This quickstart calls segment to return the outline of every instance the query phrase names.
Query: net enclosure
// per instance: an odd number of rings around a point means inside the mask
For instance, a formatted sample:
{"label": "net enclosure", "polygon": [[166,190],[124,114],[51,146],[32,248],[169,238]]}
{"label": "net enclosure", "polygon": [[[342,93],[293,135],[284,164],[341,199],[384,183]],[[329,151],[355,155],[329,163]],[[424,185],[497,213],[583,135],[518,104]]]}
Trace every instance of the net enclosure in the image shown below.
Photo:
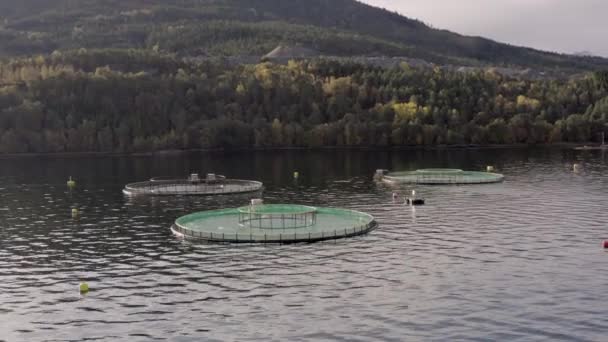
{"label": "net enclosure", "polygon": [[239,224],[260,229],[293,229],[310,227],[315,225],[317,220],[317,208],[313,207],[298,205],[254,205],[238,208],[239,216]]}
{"label": "net enclosure", "polygon": [[207,174],[205,178],[201,178],[198,174],[192,174],[187,178],[183,179],[161,178],[153,178],[148,181],[127,184],[123,190],[124,194],[131,196],[145,195],[152,196],[183,195],[208,195],[235,194],[262,191],[263,185],[261,182],[249,180],[229,179],[221,175]]}
{"label": "net enclosure", "polygon": [[195,213],[178,218],[171,228],[174,233],[186,238],[214,242],[241,243],[287,243],[312,242],[351,237],[365,234],[376,228],[377,224],[373,216],[361,212],[344,209],[325,208],[288,204],[263,204],[231,209],[214,210]]}
{"label": "net enclosure", "polygon": [[503,182],[504,178],[502,174],[491,172],[465,171],[458,169],[420,169],[422,170],[397,172],[388,172],[385,170],[377,170],[375,177],[384,182],[390,183],[439,185],[452,184],[482,184]]}

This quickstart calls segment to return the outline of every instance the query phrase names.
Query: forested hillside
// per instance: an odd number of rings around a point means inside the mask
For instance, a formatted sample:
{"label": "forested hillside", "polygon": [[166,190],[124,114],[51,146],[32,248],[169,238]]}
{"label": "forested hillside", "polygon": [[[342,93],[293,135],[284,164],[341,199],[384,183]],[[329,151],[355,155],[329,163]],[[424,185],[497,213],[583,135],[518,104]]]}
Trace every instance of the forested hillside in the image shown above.
{"label": "forested hillside", "polygon": [[599,72],[577,80],[522,80],[506,78],[493,72],[461,73],[429,68],[417,69],[404,65],[390,69],[326,60],[291,62],[287,65],[264,63],[256,65],[230,66],[218,62],[188,63],[178,58],[146,50],[81,50],[31,58],[14,59],[0,63],[0,152],[81,152],[85,151],[124,152],[176,149],[259,147],[382,146],[457,144],[491,144],[573,142],[585,142],[598,139],[599,133],[608,131],[608,73]]}
{"label": "forested hillside", "polygon": [[[600,132],[608,131],[608,80],[607,59],[561,55],[508,45],[431,28],[421,22],[350,0],[19,0],[0,0],[0,153],[47,152],[133,152],[172,149],[279,147],[444,145],[579,142],[597,141]],[[533,68],[537,74],[580,75],[569,79],[518,79],[498,74],[490,66]],[[259,58],[280,45],[297,48],[279,48],[273,53],[280,56],[299,50],[311,58],[286,64],[258,63]],[[353,62],[349,58],[368,61],[370,56],[399,57],[390,69]],[[413,58],[451,67],[415,67],[397,61]],[[340,59],[315,58],[315,54],[347,57]],[[459,65],[482,66],[457,72]],[[238,65],[239,57],[255,64]]]}
{"label": "forested hillside", "polygon": [[608,60],[600,58],[561,55],[512,46],[477,37],[467,37],[446,31],[434,29],[418,21],[350,0],[81,0],[0,0],[0,55],[10,56],[40,54],[48,54],[56,50],[69,50],[83,48],[127,48],[146,49],[188,56],[227,56],[250,55],[262,56],[280,44],[305,46],[325,55],[346,56],[400,56],[418,58],[441,64],[513,66],[580,71],[608,67]]}

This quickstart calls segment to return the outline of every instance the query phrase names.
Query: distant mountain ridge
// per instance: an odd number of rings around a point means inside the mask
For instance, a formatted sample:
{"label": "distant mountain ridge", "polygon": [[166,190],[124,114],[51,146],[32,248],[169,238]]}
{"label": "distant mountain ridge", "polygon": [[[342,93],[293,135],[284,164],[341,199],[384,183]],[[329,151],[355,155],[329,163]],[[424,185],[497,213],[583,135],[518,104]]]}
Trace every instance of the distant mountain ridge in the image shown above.
{"label": "distant mountain ridge", "polygon": [[47,54],[53,51],[86,48],[124,48],[151,49],[188,56],[213,56],[266,55],[278,46],[301,46],[324,55],[343,56],[379,56],[416,58],[434,63],[471,66],[495,66],[584,71],[608,68],[608,60],[601,57],[564,55],[504,44],[480,37],[470,37],[432,28],[423,23],[383,9],[377,8],[352,0],[82,0],[22,0],[16,3],[12,0],[0,0],[0,56]]}
{"label": "distant mountain ridge", "polygon": [[578,51],[573,53],[572,55],[576,56],[591,57],[598,56],[598,55],[590,51],[586,51],[587,50],[583,51]]}

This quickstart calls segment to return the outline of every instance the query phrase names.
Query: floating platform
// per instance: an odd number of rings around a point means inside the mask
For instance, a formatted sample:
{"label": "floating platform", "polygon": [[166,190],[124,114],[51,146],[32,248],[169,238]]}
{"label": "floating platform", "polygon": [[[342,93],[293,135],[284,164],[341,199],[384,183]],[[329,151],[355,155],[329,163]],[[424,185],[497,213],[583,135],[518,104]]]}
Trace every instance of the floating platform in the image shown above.
{"label": "floating platform", "polygon": [[504,181],[504,176],[501,174],[490,172],[465,171],[458,169],[420,169],[422,170],[399,172],[389,172],[385,170],[377,170],[375,177],[376,179],[384,182],[396,184],[411,184],[434,185],[446,185],[451,184],[455,185],[470,184],[477,184],[498,183]]}
{"label": "floating platform", "polygon": [[426,201],[423,199],[411,198],[407,198],[406,200],[406,204],[413,206],[420,206],[425,205]]}
{"label": "floating platform", "polygon": [[211,195],[234,194],[247,193],[261,191],[264,185],[260,182],[247,180],[228,179],[224,176],[212,174],[208,174],[205,178],[201,178],[196,174],[192,174],[188,179],[153,178],[145,182],[132,183],[125,186],[123,193],[130,196],[160,196],[183,195]]}
{"label": "floating platform", "polygon": [[582,150],[586,151],[591,150],[591,151],[596,150],[608,151],[608,144],[606,144],[605,135],[604,131],[601,134],[601,144],[599,145],[594,145],[588,146],[588,145],[577,147],[576,146],[575,150]]}
{"label": "floating platform", "polygon": [[576,147],[575,150],[584,151],[595,151],[597,150],[608,151],[608,145],[603,144],[605,145],[595,146],[586,146]]}
{"label": "floating platform", "polygon": [[307,243],[351,237],[366,234],[376,228],[377,224],[373,216],[361,212],[343,209],[321,208],[300,205],[278,204],[259,204],[240,208],[208,211],[191,214],[177,219],[171,228],[174,234],[190,239],[212,242],[237,243]]}

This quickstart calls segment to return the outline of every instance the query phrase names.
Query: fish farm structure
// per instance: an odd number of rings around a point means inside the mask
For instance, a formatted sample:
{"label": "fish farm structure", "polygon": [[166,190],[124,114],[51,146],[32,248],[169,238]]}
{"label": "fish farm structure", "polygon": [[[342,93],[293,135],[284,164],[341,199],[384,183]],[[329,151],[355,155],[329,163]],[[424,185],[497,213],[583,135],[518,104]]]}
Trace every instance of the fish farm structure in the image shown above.
{"label": "fish farm structure", "polygon": [[446,185],[451,184],[455,185],[474,184],[479,184],[498,183],[504,181],[504,175],[492,172],[465,171],[458,169],[420,169],[422,170],[398,172],[389,172],[385,170],[376,170],[375,179],[392,184],[410,184],[433,185]]}
{"label": "fish farm structure", "polygon": [[344,209],[322,208],[301,205],[281,204],[264,204],[259,200],[253,200],[251,205],[245,207],[230,209],[205,211],[184,216],[177,219],[171,228],[174,234],[190,239],[211,242],[234,243],[307,243],[351,237],[365,234],[376,228],[377,224],[373,216],[360,212]]}
{"label": "fish farm structure", "polygon": [[198,174],[192,174],[186,179],[153,178],[145,182],[132,183],[125,186],[123,193],[130,196],[137,196],[141,195],[154,196],[183,195],[208,195],[237,194],[261,191],[264,188],[262,182],[247,180],[228,179],[223,175],[207,174],[205,178],[201,178]]}

